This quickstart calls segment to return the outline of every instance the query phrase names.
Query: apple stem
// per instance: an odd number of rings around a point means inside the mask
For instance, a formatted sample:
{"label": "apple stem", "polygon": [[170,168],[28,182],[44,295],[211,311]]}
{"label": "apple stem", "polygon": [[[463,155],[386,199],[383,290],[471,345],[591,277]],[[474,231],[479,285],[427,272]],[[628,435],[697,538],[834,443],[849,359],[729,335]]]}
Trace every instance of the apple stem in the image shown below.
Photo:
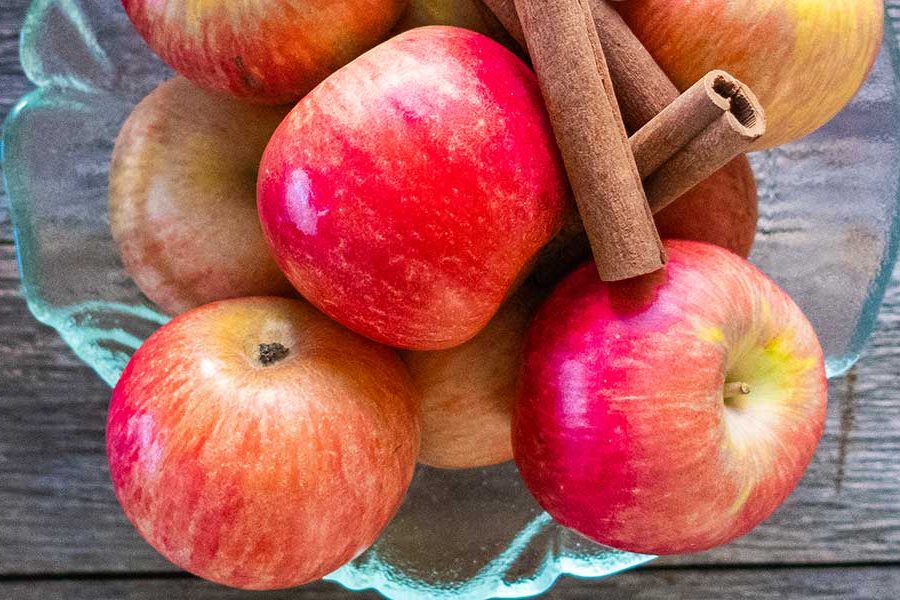
{"label": "apple stem", "polygon": [[735,382],[731,383],[726,383],[724,390],[724,397],[726,400],[735,398],[741,396],[749,395],[751,393],[751,389],[750,385],[744,382]]}
{"label": "apple stem", "polygon": [[270,366],[284,359],[289,353],[289,349],[280,343],[274,342],[276,343],[267,343],[259,344],[258,348],[259,352],[258,361],[265,367]]}

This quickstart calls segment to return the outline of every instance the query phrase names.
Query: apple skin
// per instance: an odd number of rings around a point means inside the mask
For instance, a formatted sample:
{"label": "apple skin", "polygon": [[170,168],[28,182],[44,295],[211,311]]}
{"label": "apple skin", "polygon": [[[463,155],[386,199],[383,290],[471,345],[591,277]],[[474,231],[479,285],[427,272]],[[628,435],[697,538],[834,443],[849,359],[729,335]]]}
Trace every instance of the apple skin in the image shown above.
{"label": "apple skin", "polygon": [[489,321],[529,267],[530,259],[559,231],[569,195],[565,176],[534,73],[519,59],[488,37],[463,29],[437,26],[414,29],[389,40],[337,72],[297,104],[273,135],[261,162],[257,196],[263,230],[280,266],[297,290],[325,313],[356,332],[387,345],[416,350],[447,349],[473,338]]}
{"label": "apple skin", "polygon": [[406,5],[407,0],[272,0],[258,1],[218,0],[121,0],[126,12],[138,31],[156,53],[178,72],[202,87],[231,94],[244,99],[273,104],[281,104],[297,100],[330,74],[382,40],[397,21]]}
{"label": "apple skin", "polygon": [[766,109],[768,132],[756,144],[756,149],[770,148],[799,139],[824,125],[850,101],[864,82],[877,56],[883,36],[884,0],[832,0],[817,2],[806,0],[641,0],[633,2],[615,2],[614,6],[679,89],[685,90],[713,68],[726,70],[751,87]]}
{"label": "apple skin", "polygon": [[436,468],[459,469],[489,466],[512,460],[511,421],[526,333],[536,310],[548,293],[546,289],[526,283],[501,308],[483,331],[461,346],[439,351],[402,351],[401,355],[422,398],[422,441],[419,462]]}
{"label": "apple skin", "polygon": [[259,162],[267,140],[289,109],[247,105],[224,95],[207,93],[180,76],[164,82],[139,103],[122,127],[115,146],[110,169],[109,192],[110,226],[125,267],[143,293],[166,313],[177,314],[212,301],[248,295],[297,295],[280,271],[262,235],[256,208],[255,183]]}
{"label": "apple skin", "polygon": [[664,238],[690,240],[714,244],[728,249],[746,259],[752,250],[758,223],[758,193],[754,174],[746,156],[741,155],[654,216],[660,236]]}
{"label": "apple skin", "polygon": [[[153,334],[132,358],[113,392],[107,425],[107,448],[112,485],[127,516],[150,544],[176,565],[213,582],[246,589],[282,589],[322,578],[369,547],[396,512],[412,478],[420,441],[419,400],[404,366],[395,353],[347,331],[302,301],[276,298],[243,298],[210,304],[180,316]],[[287,356],[266,366],[259,359],[260,345],[276,343],[288,349]]]}
{"label": "apple skin", "polygon": [[[559,522],[600,543],[622,550],[650,554],[669,554],[701,551],[726,543],[750,531],[770,515],[791,493],[811,460],[824,428],[827,392],[823,353],[811,325],[791,299],[755,267],[723,248],[691,241],[666,241],[669,265],[657,274],[618,284],[603,284],[590,264],[579,269],[561,284],[536,315],[526,344],[521,389],[513,415],[513,444],[516,461],[525,482],[542,506]],[[724,401],[725,382],[749,383],[751,394]]]}

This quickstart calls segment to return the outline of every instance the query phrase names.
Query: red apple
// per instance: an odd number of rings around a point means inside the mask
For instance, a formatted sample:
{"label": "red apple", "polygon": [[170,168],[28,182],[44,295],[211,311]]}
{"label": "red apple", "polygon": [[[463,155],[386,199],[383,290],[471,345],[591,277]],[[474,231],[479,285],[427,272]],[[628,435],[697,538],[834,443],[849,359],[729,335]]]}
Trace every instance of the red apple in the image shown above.
{"label": "red apple", "polygon": [[111,477],[119,502],[142,536],[173,563],[201,577],[227,585],[249,589],[285,588],[321,578],[367,549],[395,513],[411,481],[419,446],[420,428],[417,397],[410,378],[396,354],[347,331],[302,301],[272,298],[246,298],[210,304],[180,316],[151,336],[132,358],[113,392],[107,426],[107,447]]}
{"label": "red apple", "polygon": [[129,18],[153,50],[178,72],[202,87],[232,94],[239,97],[274,104],[285,103],[300,98],[331,73],[380,41],[396,22],[406,5],[406,0],[277,0],[255,1],[223,0],[121,0]]}
{"label": "red apple", "polygon": [[510,433],[512,409],[515,397],[526,333],[532,317],[547,291],[527,283],[504,304],[484,330],[463,345],[450,349],[434,351],[406,351],[401,354],[422,397],[422,441],[419,462],[438,468],[459,469],[488,466],[511,460],[513,456]]}
{"label": "red apple", "polygon": [[706,550],[747,533],[771,514],[791,493],[810,461],[823,430],[827,397],[823,353],[811,325],[791,299],[763,274],[740,257],[716,246],[686,241],[668,241],[668,267],[653,276],[617,284],[601,283],[593,266],[585,265],[562,283],[535,317],[525,351],[522,386],[513,416],[513,443],[516,462],[529,489],[554,518],[593,540],[618,549],[649,554],[669,554]]}
{"label": "red apple", "polygon": [[482,35],[453,27],[426,27],[408,31],[375,48],[329,78],[295,107],[272,137],[261,163],[258,186],[258,204],[265,234],[283,271],[296,288],[319,308],[349,328],[387,345],[422,350],[444,349],[468,341],[488,323],[536,253],[560,228],[567,199],[566,179],[534,74],[524,63],[499,44]]}
{"label": "red apple", "polygon": [[626,21],[679,88],[686,89],[712,69],[724,69],[749,85],[764,104],[768,123],[767,134],[760,139],[756,148],[769,148],[798,139],[825,124],[851,100],[863,83],[877,56],[883,35],[884,2],[879,0],[640,0],[614,3]]}
{"label": "red apple", "polygon": [[758,198],[756,182],[749,162],[744,155],[738,157],[654,216],[660,236],[664,238],[693,240],[717,245],[728,249],[744,258],[748,257],[752,249],[758,222]]}
{"label": "red apple", "polygon": [[288,109],[247,105],[226,96],[206,92],[180,77],[164,82],[138,104],[125,123],[117,139],[110,168],[109,193],[110,225],[125,267],[144,294],[166,312],[173,315],[215,300],[250,295],[294,295],[293,288],[280,272],[263,237],[256,209],[255,194],[256,172],[266,143]]}

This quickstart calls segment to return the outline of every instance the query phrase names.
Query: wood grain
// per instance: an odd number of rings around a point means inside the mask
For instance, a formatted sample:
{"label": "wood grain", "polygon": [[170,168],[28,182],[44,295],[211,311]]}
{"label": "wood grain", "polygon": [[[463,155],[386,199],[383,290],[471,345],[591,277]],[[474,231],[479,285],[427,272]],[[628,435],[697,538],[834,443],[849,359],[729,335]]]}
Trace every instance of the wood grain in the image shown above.
{"label": "wood grain", "polygon": [[[622,574],[603,580],[564,579],[543,597],[548,599],[585,600],[600,598],[607,600],[669,600],[680,598],[695,600],[719,600],[726,597],[732,600],[805,600],[811,598],[822,600],[884,600],[896,597],[900,586],[900,569],[889,566],[843,568],[793,568],[764,571],[757,569],[666,569],[650,568]],[[356,600],[376,600],[382,596],[369,592],[352,594],[330,583],[319,583],[292,590],[263,593],[229,590],[189,577],[180,577],[173,579],[147,578],[111,579],[45,580],[0,582],[0,597],[21,600],[157,600],[163,598],[199,600],[322,600],[336,598],[352,598]]]}
{"label": "wood grain", "polygon": [[136,567],[143,569],[170,569],[169,565],[146,546],[128,525],[116,503],[107,474],[104,444],[104,414],[110,390],[71,353],[55,332],[35,322],[18,293],[19,284],[12,246],[0,246],[0,483],[0,574],[91,570],[128,571]]}
{"label": "wood grain", "polygon": [[[33,87],[25,77],[19,60],[18,47],[20,32],[26,9],[31,0],[3,0],[0,9],[0,123],[4,120],[7,114],[20,98]],[[0,183],[0,243],[12,241],[12,233],[8,215],[8,201],[6,197],[4,186]]]}

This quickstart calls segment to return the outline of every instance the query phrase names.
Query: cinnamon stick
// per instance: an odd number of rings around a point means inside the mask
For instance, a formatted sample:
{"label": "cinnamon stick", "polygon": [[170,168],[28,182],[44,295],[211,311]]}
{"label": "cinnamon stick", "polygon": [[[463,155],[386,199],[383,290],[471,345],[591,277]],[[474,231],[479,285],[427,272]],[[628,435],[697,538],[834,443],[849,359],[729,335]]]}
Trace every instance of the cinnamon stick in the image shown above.
{"label": "cinnamon stick", "polygon": [[[665,264],[665,254],[654,224],[621,116],[614,100],[612,83],[607,74],[605,58],[587,0],[513,0],[525,42],[535,68],[554,131],[566,168],[584,226],[591,244],[600,278],[607,281],[627,279],[658,270]],[[573,82],[577,82],[579,93],[572,94]]]}
{"label": "cinnamon stick", "polygon": [[[679,98],[678,90],[616,11],[604,0],[587,0],[608,61],[608,69],[626,126],[631,131],[638,131]],[[678,197],[672,197],[677,189],[686,192],[712,174],[736,155],[749,149],[745,142],[745,134],[736,134],[735,123],[719,125],[728,139],[717,148],[712,137],[714,131],[706,132],[706,139],[696,141],[690,150],[663,172],[655,175],[647,184],[646,192],[651,206],[659,210]],[[514,39],[524,45],[524,35],[515,8],[514,0],[483,0],[484,4],[492,11]],[[644,178],[653,170],[653,163],[645,164],[640,153],[637,162]],[[661,151],[653,160],[657,162],[666,154]],[[694,131],[682,131],[685,136]],[[695,117],[695,124],[703,121]],[[687,165],[687,171],[678,168]]]}
{"label": "cinnamon stick", "polygon": [[[713,71],[708,74],[629,139],[636,162],[645,181],[645,188],[651,209],[654,214],[710,176],[738,155],[744,153],[755,140],[764,133],[766,124],[764,110],[751,90],[725,71]],[[538,284],[554,284],[568,269],[584,259],[589,251],[589,246],[577,220],[570,215],[563,230],[539,255],[534,270]]]}
{"label": "cinnamon stick", "polygon": [[515,0],[481,0],[487,6],[510,35],[521,47],[526,48],[526,42],[514,1]]}
{"label": "cinnamon stick", "polygon": [[646,179],[726,112],[730,110],[731,102],[728,90],[741,86],[740,82],[724,71],[713,71],[700,80],[665,108],[629,139],[641,177]]}
{"label": "cinnamon stick", "polygon": [[[657,212],[715,172],[735,156],[749,149],[748,141],[761,134],[765,127],[765,121],[761,107],[750,92],[745,95],[755,99],[747,103],[753,110],[739,114],[731,112],[718,114],[712,107],[723,108],[710,89],[710,82],[705,78],[683,97],[616,11],[603,0],[586,0],[608,62],[601,76],[609,75],[613,85],[606,88],[615,92],[624,122],[631,131],[638,131],[641,135],[631,140],[641,176],[646,179],[646,194],[653,212]],[[514,0],[483,0],[507,30],[523,47],[527,45]],[[539,263],[548,264],[550,258],[580,255],[577,224],[565,232],[545,250]],[[691,115],[679,123],[679,110]],[[661,112],[660,121],[652,122]],[[642,130],[649,123],[650,129]]]}
{"label": "cinnamon stick", "polygon": [[[587,0],[607,61],[609,70],[624,122],[628,130],[634,133],[680,96],[678,90],[617,12],[604,0]],[[514,0],[482,0],[516,41],[525,48],[524,34],[517,14]]]}
{"label": "cinnamon stick", "polygon": [[766,118],[761,103],[751,90],[726,73],[719,71],[706,75],[706,84],[711,85],[715,92],[710,98],[712,102],[716,96],[727,101],[729,105],[727,110],[645,180],[644,185],[653,213],[658,212],[731,161],[735,157],[750,150],[752,144],[766,132]]}

